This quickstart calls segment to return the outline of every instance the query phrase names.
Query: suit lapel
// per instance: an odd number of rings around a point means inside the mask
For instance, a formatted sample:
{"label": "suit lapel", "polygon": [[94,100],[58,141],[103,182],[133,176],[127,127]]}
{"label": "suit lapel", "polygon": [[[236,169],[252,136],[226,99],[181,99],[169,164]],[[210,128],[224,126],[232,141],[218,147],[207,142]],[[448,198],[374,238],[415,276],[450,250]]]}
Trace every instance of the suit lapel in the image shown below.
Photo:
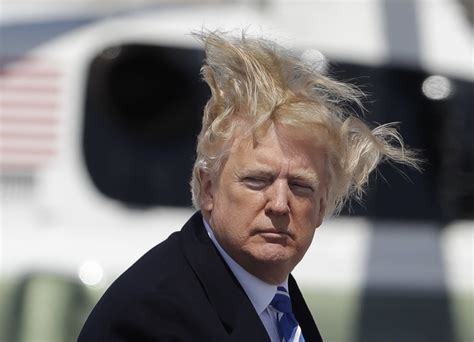
{"label": "suit lapel", "polygon": [[289,292],[291,298],[293,310],[297,320],[302,330],[305,341],[309,342],[318,341],[322,341],[322,338],[320,334],[309,309],[306,304],[294,278],[290,275],[288,280]]}
{"label": "suit lapel", "polygon": [[202,285],[210,302],[213,306],[232,340],[239,341],[270,341],[267,332],[249,299],[232,273],[216,249],[207,234],[203,225],[201,214],[198,212],[191,218],[183,228],[180,235],[181,243],[181,247],[188,261]]}

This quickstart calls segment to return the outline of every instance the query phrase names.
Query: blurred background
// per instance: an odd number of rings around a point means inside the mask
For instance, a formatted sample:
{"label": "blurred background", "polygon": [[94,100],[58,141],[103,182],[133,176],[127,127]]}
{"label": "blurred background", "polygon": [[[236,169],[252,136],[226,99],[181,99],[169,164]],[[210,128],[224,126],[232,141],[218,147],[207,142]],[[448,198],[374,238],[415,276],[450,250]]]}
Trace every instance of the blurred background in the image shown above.
{"label": "blurred background", "polygon": [[0,178],[1,193],[0,278],[0,341],[74,341],[89,311],[110,283],[149,249],[180,227],[192,213],[188,184],[202,109],[210,92],[198,75],[204,56],[200,45],[189,33],[202,28],[247,29],[301,52],[315,67],[343,81],[352,81],[368,93],[366,120],[379,123],[397,122],[408,146],[418,149],[426,160],[423,173],[382,165],[380,173],[371,179],[365,203],[348,206],[340,217],[328,220],[317,232],[314,242],[305,259],[294,271],[326,341],[474,341],[474,87],[474,54],[473,3],[469,0],[331,0],[187,1],[131,0],[3,0],[0,4]]}

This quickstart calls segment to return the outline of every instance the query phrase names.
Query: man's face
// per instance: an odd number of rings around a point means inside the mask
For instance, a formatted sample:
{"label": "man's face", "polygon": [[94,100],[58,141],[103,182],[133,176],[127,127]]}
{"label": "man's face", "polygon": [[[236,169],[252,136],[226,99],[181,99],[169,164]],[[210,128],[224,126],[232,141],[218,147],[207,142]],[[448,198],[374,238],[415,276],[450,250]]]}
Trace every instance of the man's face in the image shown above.
{"label": "man's face", "polygon": [[217,179],[213,179],[207,174],[202,174],[202,198],[201,205],[204,215],[212,227],[216,237],[220,244],[232,258],[248,271],[266,282],[276,284],[282,282],[301,259],[311,244],[315,230],[322,222],[327,199],[325,165],[326,161],[324,149],[302,138],[297,130],[273,125],[255,147],[250,140],[235,139],[227,161]]}

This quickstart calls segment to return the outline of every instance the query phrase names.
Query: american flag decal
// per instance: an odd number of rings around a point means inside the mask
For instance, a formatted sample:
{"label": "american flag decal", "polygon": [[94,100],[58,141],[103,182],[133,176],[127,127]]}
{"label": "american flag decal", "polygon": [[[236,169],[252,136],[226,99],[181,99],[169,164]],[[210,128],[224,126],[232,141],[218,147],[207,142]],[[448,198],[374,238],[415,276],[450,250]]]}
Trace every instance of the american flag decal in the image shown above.
{"label": "american flag decal", "polygon": [[57,145],[60,120],[60,90],[61,72],[53,61],[37,57],[28,57],[24,58],[5,58],[0,60],[0,170],[19,170],[32,171],[45,166],[57,153]]}

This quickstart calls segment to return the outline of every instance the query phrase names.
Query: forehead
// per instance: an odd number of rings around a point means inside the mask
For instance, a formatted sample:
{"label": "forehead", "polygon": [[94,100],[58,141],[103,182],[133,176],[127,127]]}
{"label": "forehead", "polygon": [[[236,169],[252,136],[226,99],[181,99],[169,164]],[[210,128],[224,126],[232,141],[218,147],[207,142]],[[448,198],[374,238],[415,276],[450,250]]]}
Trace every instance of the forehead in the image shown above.
{"label": "forehead", "polygon": [[272,125],[266,132],[256,140],[251,137],[236,138],[230,151],[228,162],[235,167],[255,169],[269,169],[286,167],[290,171],[295,174],[315,173],[322,178],[327,160],[325,146],[296,128]]}

